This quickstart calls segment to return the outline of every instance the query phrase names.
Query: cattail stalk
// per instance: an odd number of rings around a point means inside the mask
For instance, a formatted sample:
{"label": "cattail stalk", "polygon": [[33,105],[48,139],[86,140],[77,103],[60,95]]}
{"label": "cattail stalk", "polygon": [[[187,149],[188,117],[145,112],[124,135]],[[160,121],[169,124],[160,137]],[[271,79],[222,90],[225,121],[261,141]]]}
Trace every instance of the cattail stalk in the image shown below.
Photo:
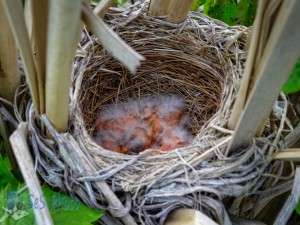
{"label": "cattail stalk", "polygon": [[36,69],[36,64],[33,56],[33,52],[31,46],[23,12],[23,7],[22,9],[21,1],[0,1],[0,7],[4,7],[5,14],[9,22],[12,32],[20,53],[24,67],[26,78],[31,94],[36,113],[38,114],[40,113],[39,100]]}
{"label": "cattail stalk", "polygon": [[255,72],[254,70],[257,60],[257,59],[261,60],[261,54],[258,54],[259,50],[258,47],[262,41],[261,34],[264,29],[262,29],[263,23],[264,12],[266,11],[267,5],[267,1],[260,1],[253,29],[251,33],[251,39],[249,53],[247,57],[246,67],[244,73],[243,78],[241,81],[240,87],[229,119],[228,126],[232,130],[236,128],[239,118],[246,104],[247,99],[250,93],[250,82],[254,83],[253,77]]}
{"label": "cattail stalk", "polygon": [[14,98],[15,91],[20,84],[21,78],[19,73],[19,69],[17,52],[16,45],[14,40],[13,35],[6,17],[4,10],[1,6],[0,9],[0,96],[12,102],[13,102]]}
{"label": "cattail stalk", "polygon": [[168,14],[171,8],[174,1],[175,0],[151,0],[150,2],[149,11],[149,15],[154,16],[163,16]]}
{"label": "cattail stalk", "polygon": [[168,21],[172,23],[180,23],[184,21],[187,17],[188,13],[191,8],[193,1],[194,0],[184,0],[186,1],[180,0],[175,0],[172,6],[168,15],[167,20]]}
{"label": "cattail stalk", "polygon": [[117,5],[114,0],[103,0],[95,7],[94,11],[94,15],[95,14],[101,17],[104,17],[106,13],[109,9],[109,8],[114,6],[117,7]]}
{"label": "cattail stalk", "polygon": [[68,116],[69,94],[71,82],[72,66],[79,38],[79,25],[81,25],[80,18],[82,0],[67,0],[63,1],[59,0],[51,0],[49,3],[49,18],[47,48],[46,63],[47,61],[46,76],[46,114],[58,132],[65,132],[68,126]]}
{"label": "cattail stalk", "polygon": [[[296,29],[297,23],[300,19],[299,8],[300,10],[300,2],[296,0],[291,0],[289,1],[283,1],[276,13],[271,16],[267,13],[264,15],[263,20],[273,18],[275,21],[272,27],[270,35],[263,51],[263,55],[259,65],[256,69],[256,74],[257,80],[255,80],[253,87],[240,117],[232,140],[227,150],[226,155],[230,154],[234,150],[249,142],[255,135],[264,122],[265,118],[272,109],[276,100],[282,88],[294,66],[300,54],[300,47],[298,44],[300,37],[300,31]],[[289,31],[293,30],[293,35],[290,35]],[[272,4],[268,2],[270,7],[273,8]],[[266,87],[273,87],[268,89],[266,93]],[[284,99],[284,95],[280,96]]]}
{"label": "cattail stalk", "polygon": [[83,4],[82,9],[82,19],[85,24],[98,38],[101,42],[105,49],[109,52],[118,60],[125,66],[129,69],[131,73],[135,73],[142,60],[145,58],[139,54],[135,51],[127,44],[115,33],[110,29],[106,25],[101,18],[97,17],[89,7],[85,4]]}
{"label": "cattail stalk", "polygon": [[49,0],[32,0],[31,8],[32,7],[31,13],[32,11],[32,41],[33,39],[32,45],[35,51],[35,58],[37,63],[36,65],[38,82],[38,86],[40,110],[41,114],[45,113],[45,84],[46,62],[46,54],[47,42],[48,12],[48,8]]}

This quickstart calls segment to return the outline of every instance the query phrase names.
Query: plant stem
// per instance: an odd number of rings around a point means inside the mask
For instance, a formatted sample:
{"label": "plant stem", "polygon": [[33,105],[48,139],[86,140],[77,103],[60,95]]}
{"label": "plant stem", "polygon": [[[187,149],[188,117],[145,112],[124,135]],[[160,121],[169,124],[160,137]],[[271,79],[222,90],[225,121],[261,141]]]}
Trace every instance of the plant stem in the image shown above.
{"label": "plant stem", "polygon": [[71,81],[72,65],[76,50],[79,37],[79,25],[81,25],[80,18],[81,6],[82,0],[69,0],[65,1],[57,0],[51,0],[49,7],[49,24],[48,31],[47,54],[46,61],[47,59],[46,78],[46,113],[52,123],[58,132],[66,132],[68,125],[68,116],[69,94]]}
{"label": "plant stem", "polygon": [[184,0],[186,1],[180,0],[175,0],[171,8],[167,18],[167,21],[174,23],[179,23],[183,22],[186,18],[191,7],[193,2],[193,0]]}
{"label": "plant stem", "polygon": [[152,16],[163,16],[168,14],[174,1],[175,0],[151,0],[150,3],[149,10],[149,14]]}
{"label": "plant stem", "polygon": [[18,58],[17,54],[17,50],[11,29],[10,30],[9,24],[4,11],[3,7],[0,7],[0,96],[12,102],[13,102],[14,98],[15,91],[20,84],[21,78],[19,72]]}

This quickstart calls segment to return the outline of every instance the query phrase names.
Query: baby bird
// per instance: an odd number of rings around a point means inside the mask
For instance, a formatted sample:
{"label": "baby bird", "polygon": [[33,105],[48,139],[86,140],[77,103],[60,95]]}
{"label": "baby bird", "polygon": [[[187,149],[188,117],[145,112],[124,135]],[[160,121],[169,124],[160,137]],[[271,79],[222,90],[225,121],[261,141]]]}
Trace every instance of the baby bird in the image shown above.
{"label": "baby bird", "polygon": [[98,116],[96,122],[95,139],[96,143],[106,149],[125,154],[136,154],[150,148],[167,151],[185,146],[191,143],[193,138],[186,129],[187,118],[184,114],[186,106],[183,100],[175,95],[169,96],[161,96],[154,98],[147,98],[137,101],[131,100],[125,103],[121,103],[116,105],[108,105]]}
{"label": "baby bird", "polygon": [[169,96],[161,96],[155,99],[146,99],[140,103],[140,108],[143,110],[140,110],[141,114],[146,125],[151,127],[152,133],[155,137],[168,127],[179,124],[182,116],[186,107],[182,99],[174,95]]}
{"label": "baby bird", "polygon": [[152,144],[153,138],[151,134],[145,129],[141,127],[134,127],[129,133],[129,134],[128,138],[126,142],[127,144],[128,154],[137,154],[140,152],[150,148]]}
{"label": "baby bird", "polygon": [[178,127],[174,129],[167,129],[158,137],[156,145],[157,145],[157,149],[160,150],[167,151],[179,148],[184,147],[191,144],[193,139],[193,136],[187,132],[184,128],[180,127]]}
{"label": "baby bird", "polygon": [[118,151],[119,146],[118,145],[116,141],[117,140],[114,134],[106,130],[102,132],[97,132],[94,138],[95,142],[99,145],[106,149],[108,149],[114,151]]}

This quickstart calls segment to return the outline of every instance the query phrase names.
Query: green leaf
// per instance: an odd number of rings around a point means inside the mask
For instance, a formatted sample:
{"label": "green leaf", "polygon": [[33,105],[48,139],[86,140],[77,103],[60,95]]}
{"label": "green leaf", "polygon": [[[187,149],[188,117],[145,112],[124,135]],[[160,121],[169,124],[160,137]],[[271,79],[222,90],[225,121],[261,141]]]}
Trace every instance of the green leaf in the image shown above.
{"label": "green leaf", "polygon": [[208,15],[209,16],[220,20],[228,24],[229,25],[236,25],[237,23],[238,15],[237,4],[235,0],[223,0],[225,1],[219,0],[207,0],[205,4],[204,5],[204,14]]}
{"label": "green leaf", "polygon": [[238,19],[237,23],[245,26],[249,26],[253,25],[253,21],[254,23],[256,13],[257,5],[258,0],[241,0],[238,4]]}
{"label": "green leaf", "polygon": [[236,0],[223,0],[225,1],[219,0],[195,0],[193,3],[192,9],[196,8],[196,10],[199,6],[204,4],[204,8],[203,13],[209,16],[220,20],[230,25],[236,25],[238,24],[246,26],[251,26],[254,21],[256,12],[258,0],[241,0],[238,4]]}
{"label": "green leaf", "polygon": [[128,0],[114,0],[114,2],[119,6],[117,7],[122,7],[127,1]]}
{"label": "green leaf", "polygon": [[7,157],[2,158],[0,155],[0,190],[4,189],[7,185],[7,184],[11,184],[12,186],[16,186],[18,185],[18,181],[15,178],[11,172],[10,167],[9,161]]}
{"label": "green leaf", "polygon": [[24,225],[30,224],[26,221],[25,220],[23,224],[19,222],[14,220],[13,217],[6,211],[10,211],[11,214],[15,214],[13,212],[17,211],[18,207],[22,208],[22,202],[19,201],[19,197],[16,190],[21,188],[23,186],[19,184],[17,187],[13,188],[11,184],[8,184],[4,189],[0,191],[0,209],[1,207],[0,214],[0,224],[3,225],[20,225],[24,224]]}
{"label": "green leaf", "polygon": [[[0,225],[31,225],[35,223],[33,208],[40,210],[44,210],[46,202],[49,208],[51,216],[55,225],[91,225],[100,218],[103,214],[103,210],[97,210],[91,209],[81,203],[77,200],[66,195],[56,192],[52,191],[49,187],[43,185],[42,189],[44,194],[41,196],[37,196],[29,195],[28,189],[19,194],[15,191],[10,184],[4,190],[0,192],[0,208],[4,207],[4,208],[8,210],[12,210],[13,214],[20,213],[24,213],[25,216],[17,220],[14,219],[12,215],[10,215],[3,210],[0,210]],[[16,190],[20,190],[21,186]]]}
{"label": "green leaf", "polygon": [[300,89],[300,58],[299,58],[295,65],[293,70],[290,75],[287,81],[283,87],[283,92],[287,94],[293,93],[299,91]]}
{"label": "green leaf", "polygon": [[206,0],[194,0],[191,8],[192,11],[196,11],[200,6],[205,4]]}
{"label": "green leaf", "polygon": [[298,214],[300,215],[300,201],[299,201],[295,209]]}
{"label": "green leaf", "polygon": [[60,225],[66,225],[64,224],[73,225],[89,225],[98,220],[103,214],[103,210],[95,210],[88,207],[82,204],[77,200],[66,195],[56,192],[52,191],[48,186],[43,186],[43,191],[53,219],[54,224]]}

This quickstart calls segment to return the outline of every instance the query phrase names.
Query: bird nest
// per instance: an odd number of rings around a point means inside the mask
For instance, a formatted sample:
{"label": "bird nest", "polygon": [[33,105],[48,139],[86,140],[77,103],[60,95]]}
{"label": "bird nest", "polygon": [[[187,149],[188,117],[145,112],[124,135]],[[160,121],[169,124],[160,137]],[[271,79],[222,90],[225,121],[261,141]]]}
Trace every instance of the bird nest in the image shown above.
{"label": "bird nest", "polygon": [[[207,149],[207,145],[211,147],[232,132],[218,132],[226,126],[240,77],[243,71],[246,57],[245,43],[249,33],[249,29],[245,27],[229,27],[221,22],[215,21],[200,14],[193,15],[193,19],[189,18],[184,24],[178,25],[169,24],[161,20],[156,20],[142,13],[137,17],[127,22],[128,15],[119,12],[111,11],[106,15],[106,21],[129,45],[146,58],[138,69],[136,74],[131,74],[122,64],[117,61],[95,40],[87,43],[85,58],[78,58],[76,72],[77,76],[75,89],[76,95],[75,132],[82,141],[84,145],[93,155],[94,160],[103,168],[111,166],[122,167],[123,162],[136,161],[114,174],[115,184],[124,190],[131,192],[150,185],[155,177],[160,174],[176,162],[180,164],[185,157],[200,155]],[[98,114],[109,105],[121,103],[134,99],[138,100],[160,95],[178,95],[186,102],[189,118],[190,132],[196,136],[192,145],[172,152],[161,152],[156,156],[148,155],[156,149],[149,150],[137,156],[130,156],[108,151],[96,145],[93,139]],[[127,14],[133,13],[128,9]]]}
{"label": "bird nest", "polygon": [[[94,37],[90,37],[87,32],[84,33],[79,50],[81,54],[76,58],[70,111],[71,125],[68,134],[58,134],[51,126],[45,117],[41,117],[48,131],[53,135],[56,142],[46,140],[40,133],[34,122],[34,113],[29,113],[29,128],[32,133],[32,140],[39,172],[44,179],[53,186],[57,186],[75,196],[79,197],[87,204],[93,207],[108,209],[114,217],[122,218],[129,212],[139,224],[162,224],[169,212],[180,207],[200,209],[222,224],[228,220],[221,199],[227,196],[236,197],[255,192],[260,187],[263,173],[269,165],[271,155],[277,149],[269,147],[277,145],[281,130],[272,131],[269,121],[265,129],[264,137],[254,139],[247,148],[234,151],[229,157],[225,153],[232,138],[232,131],[226,127],[245,66],[246,54],[246,41],[249,35],[249,29],[242,26],[230,27],[223,23],[196,12],[190,13],[189,17],[181,24],[170,24],[159,18],[153,18],[147,15],[146,4],[125,9],[112,9],[106,14],[105,21],[124,40],[138,52],[146,58],[138,69],[136,74],[132,74],[109,54]],[[148,149],[136,155],[126,155],[104,149],[94,142],[95,123],[98,113],[108,105],[151,96],[170,95],[178,95],[186,102],[189,118],[190,132],[196,136],[191,145],[171,151],[159,151],[155,149]],[[99,188],[103,183],[107,184],[126,207],[115,211],[111,205],[112,198],[103,193],[103,189]],[[271,116],[273,122],[284,123],[283,115],[287,107],[284,97],[277,104]]]}

